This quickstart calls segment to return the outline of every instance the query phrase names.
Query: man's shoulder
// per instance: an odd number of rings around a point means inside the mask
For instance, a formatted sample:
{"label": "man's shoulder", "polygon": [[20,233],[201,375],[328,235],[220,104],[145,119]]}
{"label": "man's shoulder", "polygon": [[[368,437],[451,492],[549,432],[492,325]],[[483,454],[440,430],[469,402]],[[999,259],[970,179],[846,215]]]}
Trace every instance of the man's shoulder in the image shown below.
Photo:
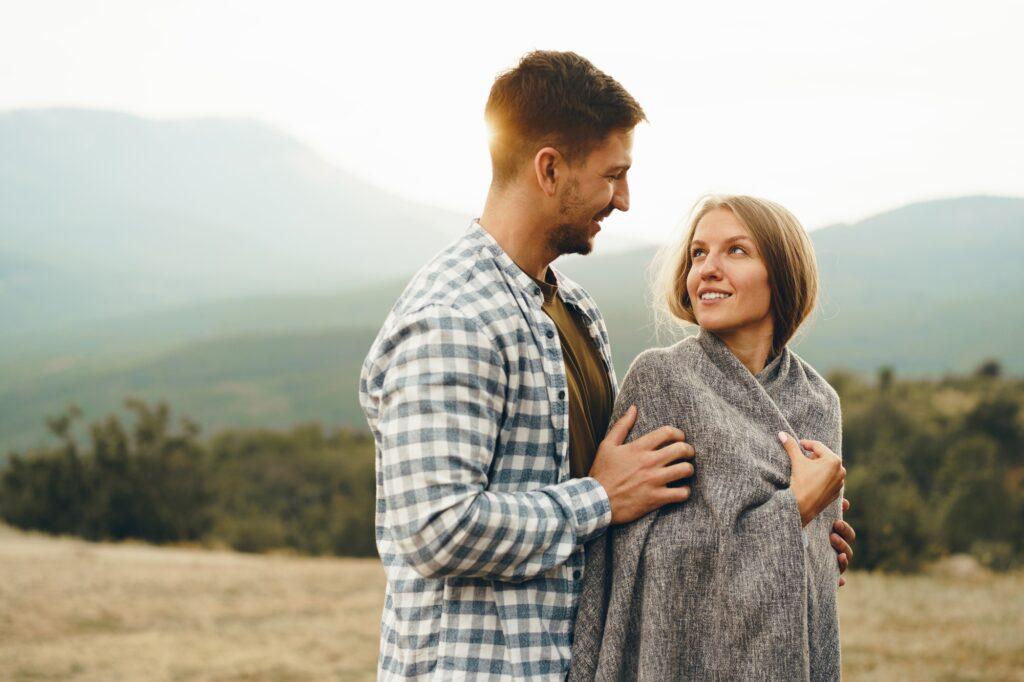
{"label": "man's shoulder", "polygon": [[509,321],[521,313],[510,283],[506,279],[495,256],[493,245],[478,226],[473,226],[461,237],[433,257],[411,279],[387,316],[370,356],[376,355],[391,347],[395,339],[434,329],[459,331],[452,336],[453,341],[461,340],[471,345],[485,344],[497,348],[506,345],[502,340],[509,330]]}
{"label": "man's shoulder", "polygon": [[465,308],[468,313],[483,300],[494,295],[503,285],[501,274],[484,242],[471,230],[432,258],[412,277],[392,309],[392,315],[406,315],[415,314],[427,308],[434,308],[452,310],[456,314]]}

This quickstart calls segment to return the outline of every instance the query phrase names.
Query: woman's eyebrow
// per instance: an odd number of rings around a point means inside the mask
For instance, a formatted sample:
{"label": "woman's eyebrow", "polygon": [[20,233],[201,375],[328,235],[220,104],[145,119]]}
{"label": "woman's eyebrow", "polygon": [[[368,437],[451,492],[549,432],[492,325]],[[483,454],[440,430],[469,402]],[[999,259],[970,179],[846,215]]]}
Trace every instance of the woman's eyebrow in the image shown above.
{"label": "woman's eyebrow", "polygon": [[[748,235],[742,234],[738,234],[722,240],[724,244],[725,243],[731,243],[737,241],[744,240],[748,241],[752,243],[752,239]],[[695,239],[691,241],[691,246],[698,245],[702,246],[706,245],[704,241],[699,239]]]}

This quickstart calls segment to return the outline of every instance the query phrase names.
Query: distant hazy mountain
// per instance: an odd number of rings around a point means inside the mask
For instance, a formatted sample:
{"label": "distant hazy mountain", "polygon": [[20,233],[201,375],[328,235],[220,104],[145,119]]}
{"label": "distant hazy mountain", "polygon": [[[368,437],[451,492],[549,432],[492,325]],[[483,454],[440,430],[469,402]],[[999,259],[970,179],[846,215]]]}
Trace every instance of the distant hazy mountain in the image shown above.
{"label": "distant hazy mountain", "polygon": [[[210,428],[233,424],[278,426],[309,419],[358,426],[363,424],[355,396],[359,365],[383,317],[408,278],[408,274],[378,283],[349,288],[336,294],[259,296],[182,306],[69,327],[60,334],[23,334],[0,344],[0,450],[40,442],[44,417],[74,400],[93,418],[117,407],[125,395],[167,399],[178,410]],[[1020,341],[1024,334],[1024,270],[1017,260],[1024,251],[1024,198],[969,197],[913,204],[851,225],[837,225],[812,232],[821,270],[822,294],[819,312],[794,343],[798,352],[823,372],[842,367],[872,373],[885,364],[901,373],[922,374],[970,371],[986,358],[997,358],[1009,372],[1024,372]],[[673,332],[655,336],[646,287],[653,248],[630,252],[563,259],[557,265],[593,292],[608,320],[619,376],[642,348],[672,342]],[[24,281],[44,281],[54,273],[28,260],[0,259],[0,273],[13,272]]]}
{"label": "distant hazy mountain", "polygon": [[[793,347],[813,364],[825,370],[840,367],[872,372],[884,364],[904,373],[923,374],[971,370],[984,358],[998,358],[1011,371],[1024,372],[1024,353],[1020,351],[1024,330],[1024,270],[1017,255],[1024,252],[1024,198],[967,197],[917,203],[852,224],[826,227],[811,232],[820,267],[821,293],[818,312],[799,334]],[[643,347],[672,341],[672,334],[656,338],[649,309],[636,305],[647,296],[643,287],[646,267],[655,253],[653,249],[602,259],[573,258],[563,266],[593,292],[609,321],[616,360],[621,371]]]}
{"label": "distant hazy mountain", "polygon": [[158,308],[162,304],[259,293],[329,290],[408,273],[429,253],[441,248],[469,218],[400,199],[329,164],[297,141],[253,121],[214,119],[158,121],[112,112],[57,109],[0,112],[0,333],[57,327],[113,314]]}

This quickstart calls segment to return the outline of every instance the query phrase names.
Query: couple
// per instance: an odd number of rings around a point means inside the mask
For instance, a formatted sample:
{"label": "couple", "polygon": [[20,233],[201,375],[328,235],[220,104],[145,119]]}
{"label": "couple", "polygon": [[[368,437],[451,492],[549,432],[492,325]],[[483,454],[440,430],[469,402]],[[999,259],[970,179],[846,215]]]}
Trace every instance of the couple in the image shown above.
{"label": "couple", "polygon": [[666,269],[666,301],[673,316],[701,327],[695,337],[639,355],[618,390],[604,320],[587,292],[549,266],[562,253],[589,253],[603,217],[628,209],[632,130],[646,115],[620,84],[574,53],[533,52],[494,82],[487,104],[493,177],[483,214],[461,238],[420,269],[393,307],[367,356],[360,380],[360,401],[376,441],[376,540],[387,576],[378,673],[380,679],[837,679],[840,671],[836,592],[852,553],[853,529],[840,519],[840,410],[836,393],[786,345],[814,305],[818,275],[809,239],[791,213],[774,203],[748,197],[716,197],[703,201]]}

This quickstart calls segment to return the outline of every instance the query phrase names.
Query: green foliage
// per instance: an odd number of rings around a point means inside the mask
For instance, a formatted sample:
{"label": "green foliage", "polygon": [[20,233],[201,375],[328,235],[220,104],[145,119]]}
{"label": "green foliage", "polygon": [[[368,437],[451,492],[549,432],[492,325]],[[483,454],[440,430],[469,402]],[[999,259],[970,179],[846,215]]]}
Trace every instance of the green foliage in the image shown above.
{"label": "green foliage", "polygon": [[846,518],[857,530],[856,561],[858,566],[900,572],[913,572],[930,556],[929,539],[929,520],[924,502],[905,469],[895,459],[887,459],[887,453],[874,451],[861,466],[849,468],[845,495],[854,502]]}
{"label": "green foliage", "polygon": [[1002,373],[1002,367],[1000,361],[993,359],[988,359],[979,365],[975,372],[978,377],[994,378],[999,377]]}
{"label": "green foliage", "polygon": [[220,511],[214,535],[243,551],[260,551],[277,547],[290,547],[305,553],[369,556],[375,553],[373,519],[375,485],[372,440],[366,435],[343,431],[326,436],[319,425],[305,425],[284,433],[264,430],[224,432],[212,439],[209,448],[213,459],[212,474]]}
{"label": "green foliage", "polygon": [[[252,552],[289,548],[305,554],[374,555],[374,444],[369,434],[342,429],[328,433],[316,422],[283,430],[233,428],[200,441],[198,426],[185,419],[174,429],[167,405],[130,400],[126,404],[133,418],[129,427],[113,414],[91,425],[86,448],[73,436],[80,413],[73,408],[47,421],[57,444],[12,456],[0,474],[0,516],[16,526],[97,539],[141,538],[154,541],[197,541]],[[938,380],[901,379],[890,370],[880,370],[875,381],[850,372],[834,371],[827,377],[841,396],[844,419],[843,457],[848,471],[845,495],[853,504],[846,517],[857,530],[856,567],[910,573],[945,553],[971,553],[984,565],[999,571],[1021,565],[1024,555],[1024,381],[990,370]]]}
{"label": "green foliage", "polygon": [[1024,428],[1021,420],[1024,384],[990,368],[967,377],[948,377],[942,380],[899,380],[883,368],[873,388],[850,373],[834,372],[828,376],[842,399],[844,418],[843,455],[848,471],[845,495],[853,503],[847,518],[857,531],[856,563],[859,567],[908,572],[940,554],[969,552],[990,569],[1008,569],[1024,561]]}
{"label": "green foliage", "polygon": [[135,418],[130,431],[115,414],[91,425],[90,447],[85,452],[71,433],[80,411],[73,407],[47,422],[61,444],[22,455],[13,453],[0,477],[0,516],[13,525],[53,533],[72,534],[95,540],[143,539],[155,542],[192,541],[226,545],[245,552],[289,548],[308,554],[374,555],[373,509],[374,505],[373,442],[368,435],[343,431],[325,435],[319,425],[300,426],[288,431],[225,431],[207,442],[200,441],[198,428],[186,418],[172,431],[169,407],[162,403],[152,407],[141,401],[127,400],[126,406]]}
{"label": "green foliage", "polygon": [[203,475],[205,453],[196,441],[197,428],[185,419],[176,433],[171,430],[169,409],[163,403],[153,408],[132,399],[125,404],[135,415],[135,426],[129,434],[114,415],[91,426],[91,451],[84,453],[71,433],[73,424],[81,413],[73,406],[47,423],[53,434],[62,442],[56,447],[22,456],[13,454],[0,480],[0,515],[14,525],[56,533],[76,534],[94,540],[144,538],[158,542],[197,539],[210,528],[211,493]]}

